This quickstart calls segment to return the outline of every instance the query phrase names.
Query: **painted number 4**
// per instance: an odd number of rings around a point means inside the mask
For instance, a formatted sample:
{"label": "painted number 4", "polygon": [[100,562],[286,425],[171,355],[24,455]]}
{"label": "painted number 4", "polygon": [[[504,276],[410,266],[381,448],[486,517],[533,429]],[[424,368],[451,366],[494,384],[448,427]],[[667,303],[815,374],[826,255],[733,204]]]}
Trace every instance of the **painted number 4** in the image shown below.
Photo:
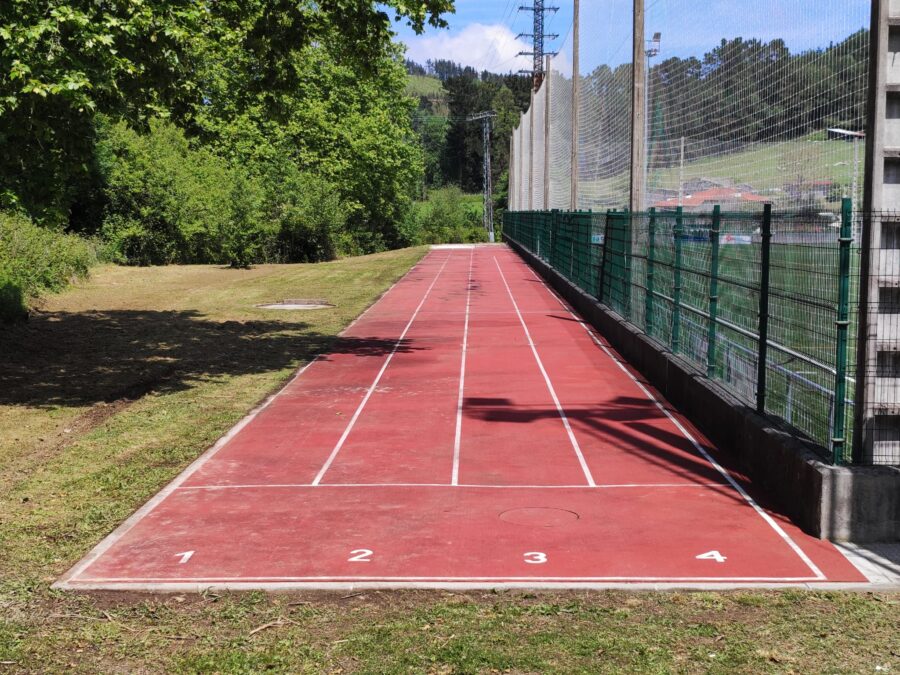
{"label": "painted number 4", "polygon": [[193,551],[188,551],[174,554],[174,556],[180,557],[179,564],[184,564],[188,562],[194,554],[196,552],[192,550]]}
{"label": "painted number 4", "polygon": [[696,559],[705,560],[713,560],[718,563],[724,563],[727,559],[727,557],[722,555],[719,551],[714,550],[696,556]]}

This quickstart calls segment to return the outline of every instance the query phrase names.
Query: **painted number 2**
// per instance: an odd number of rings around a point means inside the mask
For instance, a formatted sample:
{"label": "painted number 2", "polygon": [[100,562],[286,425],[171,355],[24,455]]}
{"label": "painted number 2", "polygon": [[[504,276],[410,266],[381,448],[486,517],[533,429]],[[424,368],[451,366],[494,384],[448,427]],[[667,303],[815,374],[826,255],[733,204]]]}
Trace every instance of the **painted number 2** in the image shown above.
{"label": "painted number 2", "polygon": [[724,563],[728,557],[721,555],[720,551],[714,550],[696,556],[696,559],[705,560],[713,560],[718,563]]}
{"label": "painted number 2", "polygon": [[192,550],[193,551],[189,551],[173,554],[176,556],[180,557],[179,564],[184,564],[188,562],[194,554],[196,552]]}
{"label": "painted number 2", "polygon": [[351,556],[347,561],[354,562],[370,562],[373,554],[373,550],[363,549],[358,549],[350,552]]}
{"label": "painted number 2", "polygon": [[524,562],[531,564],[541,564],[546,563],[548,559],[546,553],[540,552],[525,552],[524,555]]}

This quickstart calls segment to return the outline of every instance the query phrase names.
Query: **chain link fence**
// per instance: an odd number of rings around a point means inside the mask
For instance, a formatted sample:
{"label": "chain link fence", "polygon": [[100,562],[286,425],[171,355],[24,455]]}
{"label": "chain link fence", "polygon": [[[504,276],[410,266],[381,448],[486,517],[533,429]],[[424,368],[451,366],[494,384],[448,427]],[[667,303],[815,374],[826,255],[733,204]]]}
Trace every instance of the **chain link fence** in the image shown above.
{"label": "chain link fence", "polygon": [[851,245],[852,211],[846,199],[838,228],[829,219],[774,212],[768,207],[756,212],[726,212],[717,207],[708,213],[662,212],[507,212],[504,223],[505,234],[536,255],[665,348],[757,410],[780,421],[796,435],[812,442],[826,460],[850,463],[855,393],[855,325],[856,315],[854,278],[858,278],[859,249]]}

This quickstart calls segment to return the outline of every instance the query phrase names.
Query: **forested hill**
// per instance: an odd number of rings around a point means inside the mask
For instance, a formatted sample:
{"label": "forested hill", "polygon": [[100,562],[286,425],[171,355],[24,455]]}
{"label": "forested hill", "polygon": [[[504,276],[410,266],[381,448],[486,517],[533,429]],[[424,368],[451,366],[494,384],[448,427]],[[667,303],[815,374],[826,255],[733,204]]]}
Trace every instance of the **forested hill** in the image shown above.
{"label": "forested hill", "polygon": [[425,185],[429,188],[453,183],[468,192],[480,191],[482,187],[482,170],[483,148],[481,124],[465,121],[470,114],[493,109],[499,116],[494,120],[492,143],[492,174],[494,189],[501,206],[505,205],[505,176],[508,169],[510,133],[518,125],[520,113],[528,109],[532,79],[527,75],[481,72],[448,60],[430,60],[424,65],[407,60],[408,92],[418,98],[418,107],[414,115],[414,127],[419,134],[425,157]]}

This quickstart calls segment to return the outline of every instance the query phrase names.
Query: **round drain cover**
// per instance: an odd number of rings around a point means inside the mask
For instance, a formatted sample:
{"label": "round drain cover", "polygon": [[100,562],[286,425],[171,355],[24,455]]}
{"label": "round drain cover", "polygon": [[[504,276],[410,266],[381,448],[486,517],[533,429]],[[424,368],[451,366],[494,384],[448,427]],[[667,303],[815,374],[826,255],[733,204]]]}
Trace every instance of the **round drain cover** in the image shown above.
{"label": "round drain cover", "polygon": [[558,527],[577,520],[581,517],[576,512],[552,507],[523,507],[505,511],[500,514],[500,520],[516,524],[538,527]]}
{"label": "round drain cover", "polygon": [[286,310],[303,310],[324,309],[334,307],[334,305],[326,300],[317,298],[313,299],[305,298],[294,298],[292,299],[285,299],[280,302],[256,305],[257,308],[265,309]]}

